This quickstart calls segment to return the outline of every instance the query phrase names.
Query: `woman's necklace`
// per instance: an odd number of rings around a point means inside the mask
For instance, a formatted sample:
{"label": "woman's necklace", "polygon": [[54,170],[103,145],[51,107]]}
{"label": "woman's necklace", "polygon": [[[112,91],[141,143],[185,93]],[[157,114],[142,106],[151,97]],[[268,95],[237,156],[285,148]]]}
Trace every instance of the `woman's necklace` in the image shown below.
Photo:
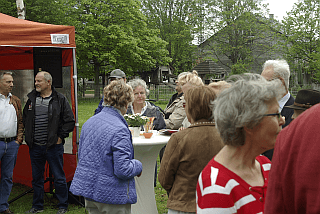
{"label": "woman's necklace", "polygon": [[211,124],[215,124],[215,122],[196,122],[194,123],[193,123],[189,126],[198,125]]}

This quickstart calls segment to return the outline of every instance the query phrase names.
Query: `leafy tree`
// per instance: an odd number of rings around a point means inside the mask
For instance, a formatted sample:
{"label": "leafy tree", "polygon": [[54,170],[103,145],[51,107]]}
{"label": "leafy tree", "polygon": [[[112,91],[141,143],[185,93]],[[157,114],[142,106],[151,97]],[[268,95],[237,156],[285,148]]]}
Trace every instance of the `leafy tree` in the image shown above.
{"label": "leafy tree", "polygon": [[[166,42],[159,38],[156,30],[147,29],[146,18],[140,11],[140,4],[138,0],[110,0],[106,1],[94,0],[76,0],[71,2],[73,6],[69,14],[74,17],[76,30],[77,54],[79,61],[79,70],[83,70],[94,71],[96,84],[98,86],[98,78],[101,71],[105,72],[115,68],[119,68],[125,71],[128,76],[138,71],[145,71],[150,69],[158,64],[166,65],[171,61],[165,48]],[[99,97],[99,91],[97,87],[95,93],[95,97]]]}
{"label": "leafy tree", "polygon": [[179,73],[183,71],[189,71],[192,67],[193,57],[193,53],[195,50],[195,46],[191,44],[194,38],[193,34],[196,30],[195,25],[195,17],[197,17],[197,1],[183,0],[142,0],[142,9],[143,13],[147,16],[147,22],[149,27],[153,29],[159,29],[158,34],[160,38],[168,42],[167,47],[166,47],[172,60],[170,66],[175,69],[175,73]]}
{"label": "leafy tree", "polygon": [[55,1],[49,0],[26,0],[24,1],[26,8],[26,19],[29,20],[37,22],[52,24],[61,25],[71,25],[71,21],[68,15],[67,16],[67,11],[70,6],[66,4],[66,0],[53,0]]}
{"label": "leafy tree", "polygon": [[16,0],[0,0],[0,13],[2,13],[10,16],[17,17],[17,11]]}
{"label": "leafy tree", "polygon": [[315,60],[316,58],[315,64],[318,69],[316,73],[314,74],[314,78],[317,82],[318,84],[320,81],[320,70],[319,72],[320,68],[320,43],[318,46],[317,53],[315,53]]}
{"label": "leafy tree", "polygon": [[[66,11],[68,6],[64,0],[25,0],[24,2],[26,10],[26,20],[38,22],[51,24],[55,24],[70,25],[69,21],[70,21],[66,15]],[[16,0],[0,0],[0,12],[17,18],[17,9]]]}
{"label": "leafy tree", "polygon": [[208,13],[206,20],[212,24],[208,30],[214,35],[205,42],[206,43],[200,45],[200,57],[204,56],[220,63],[231,70],[231,74],[236,74],[248,72],[255,66],[256,67],[260,66],[266,55],[270,55],[274,50],[277,44],[273,42],[278,33],[279,26],[275,20],[264,18],[267,11],[267,5],[262,4],[260,0],[208,0],[206,6]]}
{"label": "leafy tree", "polygon": [[320,4],[319,0],[304,0],[294,4],[293,9],[288,13],[286,18],[285,16],[283,22],[286,39],[285,47],[286,45],[286,58],[290,64],[290,65],[293,70],[299,70],[305,73],[310,74],[314,81],[320,82],[319,48],[320,44],[319,36],[320,34]]}
{"label": "leafy tree", "polygon": [[[96,84],[98,86],[99,74],[107,72],[115,68],[119,68],[125,71],[127,75],[131,75],[135,72],[139,72],[148,70],[154,67],[158,64],[167,65],[171,60],[165,47],[167,43],[158,37],[158,31],[153,29],[148,29],[146,22],[146,17],[140,12],[141,6],[139,0],[110,0],[106,1],[94,0],[29,0],[25,2],[27,11],[25,16],[28,20],[52,24],[74,25],[76,29],[76,36],[78,67],[80,75],[84,77],[90,77],[95,76]],[[6,0],[0,0],[0,5],[4,5],[8,8]],[[98,87],[95,92],[95,97],[100,95]],[[14,6],[16,1],[12,0]]]}
{"label": "leafy tree", "polygon": [[[66,15],[66,11],[69,6],[66,4],[66,0],[24,0],[24,2],[26,9],[26,20],[44,23],[53,24],[57,24],[68,25],[70,21]],[[0,0],[0,12],[17,18],[17,7],[16,0]]]}

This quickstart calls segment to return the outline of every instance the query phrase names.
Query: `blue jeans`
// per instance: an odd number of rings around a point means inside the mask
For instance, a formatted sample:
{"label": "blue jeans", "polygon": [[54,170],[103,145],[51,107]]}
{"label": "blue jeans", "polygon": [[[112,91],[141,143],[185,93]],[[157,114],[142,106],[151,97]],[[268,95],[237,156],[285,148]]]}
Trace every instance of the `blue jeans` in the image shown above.
{"label": "blue jeans", "polygon": [[8,200],[8,199],[10,195],[13,183],[12,179],[14,166],[15,166],[17,156],[19,148],[19,146],[15,141],[7,142],[0,141],[0,151],[1,171],[0,192],[0,212],[4,211],[9,207]]}
{"label": "blue jeans", "polygon": [[52,146],[47,149],[46,145],[41,146],[34,144],[32,148],[28,150],[30,155],[32,170],[32,178],[33,176],[32,185],[34,190],[33,199],[33,203],[32,207],[36,209],[43,209],[43,205],[44,201],[43,199],[44,195],[44,178],[45,164],[47,160],[52,173],[54,177],[54,181],[55,193],[59,201],[58,208],[68,209],[68,190],[64,171],[63,170],[63,155],[64,151],[63,144],[57,144]]}

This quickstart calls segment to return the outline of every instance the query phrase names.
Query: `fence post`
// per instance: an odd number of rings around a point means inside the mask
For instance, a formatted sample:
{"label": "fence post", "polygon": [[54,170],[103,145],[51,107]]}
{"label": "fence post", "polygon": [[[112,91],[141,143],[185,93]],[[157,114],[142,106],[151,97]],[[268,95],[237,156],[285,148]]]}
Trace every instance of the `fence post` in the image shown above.
{"label": "fence post", "polygon": [[159,98],[159,91],[160,85],[157,85],[157,91],[156,89],[157,93],[157,97],[156,95],[157,99],[156,99],[158,102]]}

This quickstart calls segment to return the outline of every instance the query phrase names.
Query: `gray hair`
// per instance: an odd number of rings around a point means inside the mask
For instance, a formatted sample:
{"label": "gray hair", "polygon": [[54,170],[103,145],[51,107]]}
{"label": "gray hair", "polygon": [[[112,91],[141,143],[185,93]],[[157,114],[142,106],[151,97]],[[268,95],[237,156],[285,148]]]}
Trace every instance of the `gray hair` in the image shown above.
{"label": "gray hair", "polygon": [[138,79],[133,79],[128,82],[128,85],[130,85],[134,91],[136,87],[141,86],[145,89],[146,96],[150,95],[149,94],[149,92],[146,82],[144,80],[137,78]]}
{"label": "gray hair", "polygon": [[13,73],[14,72],[8,71],[0,71],[0,80],[2,80],[3,76],[6,74],[11,75],[12,77]]}
{"label": "gray hair", "polygon": [[52,77],[50,73],[46,71],[40,71],[37,73],[41,73],[39,72],[43,73],[45,81],[47,81],[47,83],[50,79],[50,83],[52,86]]}
{"label": "gray hair", "polygon": [[278,78],[272,81],[268,81],[259,74],[245,74],[240,76],[231,76],[228,80],[229,83],[231,77],[231,84],[230,88],[224,89],[219,95],[213,103],[214,105],[214,116],[217,128],[225,145],[229,145],[237,147],[244,145],[245,141],[245,135],[243,127],[252,128],[259,124],[268,108],[268,101],[272,100],[273,98],[280,99],[284,90],[278,90],[282,83]]}
{"label": "gray hair", "polygon": [[274,73],[274,77],[281,77],[283,78],[287,89],[289,89],[289,83],[290,73],[290,69],[288,64],[286,60],[282,60],[278,59],[276,60],[269,60],[265,62],[263,66],[263,70],[265,70],[267,67],[272,66],[273,68]]}

